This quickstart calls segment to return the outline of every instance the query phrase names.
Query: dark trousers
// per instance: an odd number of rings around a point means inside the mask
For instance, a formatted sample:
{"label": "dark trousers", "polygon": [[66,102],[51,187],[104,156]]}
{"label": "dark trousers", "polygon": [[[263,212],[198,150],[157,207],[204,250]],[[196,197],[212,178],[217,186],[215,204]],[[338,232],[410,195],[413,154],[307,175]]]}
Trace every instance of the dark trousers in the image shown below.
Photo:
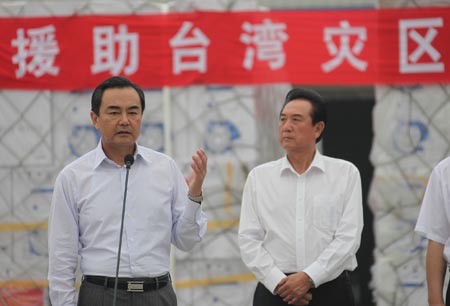
{"label": "dark trousers", "polygon": [[[116,301],[116,306],[176,306],[177,304],[176,296],[171,283],[170,283],[162,288],[143,292],[128,292],[124,290],[117,290]],[[113,305],[114,288],[106,288],[103,286],[83,281],[80,288],[78,302],[77,306],[109,306]]]}
{"label": "dark trousers", "polygon": [[[345,271],[336,279],[323,284],[316,288],[312,288],[310,291],[312,294],[312,299],[307,306],[334,306],[338,305],[347,306],[354,306],[355,304],[349,274]],[[253,306],[291,306],[286,302],[284,302],[281,296],[272,294],[265,286],[258,282],[254,295]]]}

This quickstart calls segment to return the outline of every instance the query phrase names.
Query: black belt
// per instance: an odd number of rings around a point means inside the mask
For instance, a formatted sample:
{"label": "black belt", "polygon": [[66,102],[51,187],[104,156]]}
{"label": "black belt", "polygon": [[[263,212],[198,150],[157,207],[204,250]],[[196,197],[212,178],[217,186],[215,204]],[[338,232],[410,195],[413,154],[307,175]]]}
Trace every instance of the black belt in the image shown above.
{"label": "black belt", "polygon": [[[164,287],[171,282],[169,273],[162,276],[151,278],[118,278],[118,282],[117,287],[120,290],[125,290],[129,292],[141,292],[153,290],[157,290]],[[106,288],[114,288],[115,284],[115,277],[106,277],[102,276],[84,275],[83,280],[88,282],[94,284],[102,286]]]}

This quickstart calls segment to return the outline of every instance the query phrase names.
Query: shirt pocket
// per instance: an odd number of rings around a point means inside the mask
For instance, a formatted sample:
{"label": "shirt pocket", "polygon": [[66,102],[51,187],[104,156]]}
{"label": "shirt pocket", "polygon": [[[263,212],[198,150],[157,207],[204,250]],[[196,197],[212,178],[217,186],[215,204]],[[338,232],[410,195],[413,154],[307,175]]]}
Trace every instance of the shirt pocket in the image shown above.
{"label": "shirt pocket", "polygon": [[316,195],[313,199],[313,224],[318,228],[329,231],[334,231],[336,230],[342,215],[343,201],[343,197],[340,195],[335,196],[323,195]]}

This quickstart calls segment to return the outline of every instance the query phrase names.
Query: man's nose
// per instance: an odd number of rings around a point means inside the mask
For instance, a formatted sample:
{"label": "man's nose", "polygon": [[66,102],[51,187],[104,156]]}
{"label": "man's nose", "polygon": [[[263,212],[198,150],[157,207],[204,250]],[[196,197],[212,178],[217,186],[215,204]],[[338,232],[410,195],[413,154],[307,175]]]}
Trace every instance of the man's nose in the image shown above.
{"label": "man's nose", "polygon": [[285,131],[290,131],[292,129],[292,125],[290,120],[286,120],[282,125],[282,130]]}
{"label": "man's nose", "polygon": [[128,115],[127,113],[124,113],[120,118],[119,124],[123,125],[127,125],[129,124],[129,120]]}

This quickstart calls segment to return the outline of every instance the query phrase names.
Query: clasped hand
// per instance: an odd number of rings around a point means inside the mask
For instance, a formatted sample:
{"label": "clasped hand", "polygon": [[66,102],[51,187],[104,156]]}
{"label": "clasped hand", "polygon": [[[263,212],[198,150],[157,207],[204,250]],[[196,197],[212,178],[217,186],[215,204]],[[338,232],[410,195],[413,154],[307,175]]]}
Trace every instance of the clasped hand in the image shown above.
{"label": "clasped hand", "polygon": [[297,272],[299,273],[292,274],[282,279],[277,286],[276,293],[282,297],[284,301],[291,305],[308,305],[310,300],[312,299],[312,293],[308,292],[311,286],[307,275],[303,272]]}

